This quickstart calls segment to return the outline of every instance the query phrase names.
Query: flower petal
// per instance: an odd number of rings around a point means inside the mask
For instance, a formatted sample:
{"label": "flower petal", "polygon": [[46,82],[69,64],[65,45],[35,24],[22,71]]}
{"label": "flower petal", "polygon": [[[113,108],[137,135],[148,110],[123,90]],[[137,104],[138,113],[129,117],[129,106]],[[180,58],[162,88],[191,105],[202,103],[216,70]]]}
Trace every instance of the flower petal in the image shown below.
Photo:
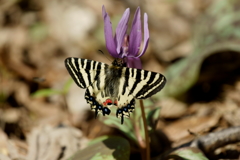
{"label": "flower petal", "polygon": [[129,52],[128,56],[137,56],[137,55],[139,51],[142,39],[141,23],[141,19],[140,8],[138,7],[135,13],[132,26],[129,38]]}
{"label": "flower petal", "polygon": [[126,34],[128,26],[128,22],[130,13],[130,9],[128,7],[123,14],[123,15],[121,19],[118,24],[117,28],[116,29],[116,33],[115,37],[116,36],[115,38],[117,43],[117,53],[119,54],[121,52],[121,48],[123,43],[124,38]]}
{"label": "flower petal", "polygon": [[148,22],[148,17],[146,13],[144,13],[144,44],[142,50],[142,52],[136,57],[141,57],[145,52],[148,46],[149,39],[149,35]]}
{"label": "flower petal", "polygon": [[142,66],[140,58],[136,57],[126,57],[126,59],[127,63],[126,61],[127,67],[133,68],[142,69]]}
{"label": "flower petal", "polygon": [[104,30],[106,45],[106,47],[109,52],[113,57],[118,58],[118,54],[116,50],[116,46],[113,36],[112,29],[112,25],[109,17],[106,11],[104,6],[102,6],[102,16],[104,20]]}

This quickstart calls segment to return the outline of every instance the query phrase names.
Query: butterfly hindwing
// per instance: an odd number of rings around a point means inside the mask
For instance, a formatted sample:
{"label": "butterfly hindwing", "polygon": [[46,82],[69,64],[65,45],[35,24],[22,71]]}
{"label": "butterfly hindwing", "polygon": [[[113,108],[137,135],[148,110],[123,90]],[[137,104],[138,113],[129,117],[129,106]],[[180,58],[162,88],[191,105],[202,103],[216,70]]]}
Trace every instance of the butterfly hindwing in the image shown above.
{"label": "butterfly hindwing", "polygon": [[66,58],[65,63],[66,67],[69,73],[77,85],[81,88],[86,88],[85,99],[90,105],[96,116],[100,113],[104,115],[109,115],[111,111],[108,109],[112,106],[118,107],[116,114],[117,118],[121,118],[121,123],[123,123],[124,117],[130,118],[130,112],[134,111],[135,103],[135,98],[140,99],[144,99],[149,97],[161,90],[164,86],[166,82],[165,78],[162,74],[139,69],[123,67],[121,66],[115,65],[114,61],[112,66],[99,62],[91,60],[76,58]]}
{"label": "butterfly hindwing", "polygon": [[159,91],[163,88],[166,82],[166,79],[162,74],[139,69],[123,67],[122,70],[122,76],[120,80],[119,90],[119,94],[120,96],[118,100],[118,103],[119,107],[117,111],[117,117],[122,117],[122,121],[123,121],[123,117],[129,117],[131,112],[134,110],[135,102],[134,98],[140,99],[144,99],[150,97]]}
{"label": "butterfly hindwing", "polygon": [[[97,97],[94,97],[95,94],[93,92],[92,87],[91,87],[87,88],[87,89],[85,93],[85,98],[88,104],[89,103],[91,107],[91,110],[95,112],[95,119],[99,113],[103,114],[105,117],[105,114],[109,115],[111,111],[110,110],[109,108],[105,106],[105,107],[100,103],[97,101]],[[99,95],[98,93],[97,95]]]}

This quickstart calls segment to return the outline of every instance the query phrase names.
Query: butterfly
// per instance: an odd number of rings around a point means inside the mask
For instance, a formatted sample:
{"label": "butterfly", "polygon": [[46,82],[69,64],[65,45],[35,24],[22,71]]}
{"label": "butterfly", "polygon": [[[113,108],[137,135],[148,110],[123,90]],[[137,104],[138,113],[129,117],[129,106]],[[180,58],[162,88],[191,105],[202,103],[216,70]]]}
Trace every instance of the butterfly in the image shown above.
{"label": "butterfly", "polygon": [[77,85],[81,88],[86,89],[85,96],[86,101],[90,104],[91,110],[95,112],[95,119],[100,112],[103,116],[108,115],[111,113],[110,107],[117,106],[116,117],[121,118],[121,125],[124,121],[124,117],[129,118],[131,113],[135,107],[135,99],[144,99],[150,97],[160,91],[164,86],[166,82],[166,78],[162,74],[145,70],[125,67],[122,59],[115,59],[111,65],[96,61],[92,60],[76,58],[70,57],[65,60],[65,65],[69,73]]}

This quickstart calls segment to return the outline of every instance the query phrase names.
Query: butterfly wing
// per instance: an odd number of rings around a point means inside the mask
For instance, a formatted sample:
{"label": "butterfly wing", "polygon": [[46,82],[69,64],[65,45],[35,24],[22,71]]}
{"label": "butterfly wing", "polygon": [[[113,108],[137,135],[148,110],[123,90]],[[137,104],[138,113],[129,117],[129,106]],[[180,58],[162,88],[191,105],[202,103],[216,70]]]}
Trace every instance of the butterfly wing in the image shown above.
{"label": "butterfly wing", "polygon": [[122,76],[120,82],[119,95],[120,95],[118,99],[118,105],[119,107],[116,114],[119,119],[120,117],[123,124],[123,117],[129,117],[131,112],[134,110],[135,101],[134,98],[140,99],[144,99],[150,97],[160,91],[164,86],[166,82],[166,79],[162,74],[154,72],[139,69],[123,67]]}
{"label": "butterfly wing", "polygon": [[75,82],[79,87],[84,89],[88,87],[94,83],[101,75],[102,77],[102,70],[109,66],[108,65],[103,63],[91,60],[85,59],[76,58],[70,57],[65,60],[65,65],[69,73]]}
{"label": "butterfly wing", "polygon": [[108,67],[108,65],[103,63],[91,60],[70,57],[65,60],[65,65],[69,73],[75,82],[79,87],[84,89],[87,88],[85,95],[85,98],[87,102],[91,105],[91,110],[95,111],[95,115],[96,117],[98,113],[102,113],[103,115],[108,114],[110,114],[110,109],[106,107],[105,107],[98,101],[104,101],[103,96],[101,95],[105,85],[104,81],[100,81],[100,77],[105,80],[105,71]]}
{"label": "butterfly wing", "polygon": [[[160,91],[165,85],[166,83],[166,78],[162,74],[145,70],[137,69],[133,68],[129,68],[128,73],[127,72],[126,74],[126,78],[128,78],[129,86],[132,86],[128,88],[130,89],[129,94],[129,95],[133,95],[135,98],[139,99],[143,99],[148,98]],[[129,75],[128,77],[127,74]]]}

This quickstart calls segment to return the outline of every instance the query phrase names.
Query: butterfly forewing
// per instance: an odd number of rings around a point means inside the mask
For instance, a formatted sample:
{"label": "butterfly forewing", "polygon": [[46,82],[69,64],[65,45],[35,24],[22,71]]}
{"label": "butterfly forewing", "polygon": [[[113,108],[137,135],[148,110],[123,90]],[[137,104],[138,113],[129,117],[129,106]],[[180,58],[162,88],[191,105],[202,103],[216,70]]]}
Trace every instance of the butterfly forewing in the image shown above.
{"label": "butterfly forewing", "polygon": [[67,58],[65,61],[65,65],[69,73],[77,85],[81,88],[86,88],[89,86],[101,76],[101,73],[103,76],[105,68],[109,65],[103,63],[91,60],[76,58]]}
{"label": "butterfly forewing", "polygon": [[129,86],[130,90],[129,95],[133,95],[135,98],[140,99],[144,99],[150,97],[155,94],[163,88],[166,82],[166,78],[161,74],[160,73],[152,72],[144,70],[132,68],[128,68],[130,74],[128,76],[127,74],[125,75],[127,80],[131,83]]}
{"label": "butterfly forewing", "polygon": [[116,115],[119,118],[121,118],[121,123],[123,123],[123,117],[130,117],[130,112],[134,111],[135,102],[134,98],[140,99],[144,99],[149,97],[161,90],[164,86],[166,82],[165,78],[162,74],[139,69],[123,67],[119,66],[110,66],[106,64],[99,62],[91,60],[75,58],[66,58],[65,63],[66,67],[69,73],[74,80],[77,85],[82,88],[87,88],[85,98],[90,105],[92,110],[95,111],[95,117],[100,113],[104,114],[110,114],[110,110],[109,107],[114,106],[118,107]]}

